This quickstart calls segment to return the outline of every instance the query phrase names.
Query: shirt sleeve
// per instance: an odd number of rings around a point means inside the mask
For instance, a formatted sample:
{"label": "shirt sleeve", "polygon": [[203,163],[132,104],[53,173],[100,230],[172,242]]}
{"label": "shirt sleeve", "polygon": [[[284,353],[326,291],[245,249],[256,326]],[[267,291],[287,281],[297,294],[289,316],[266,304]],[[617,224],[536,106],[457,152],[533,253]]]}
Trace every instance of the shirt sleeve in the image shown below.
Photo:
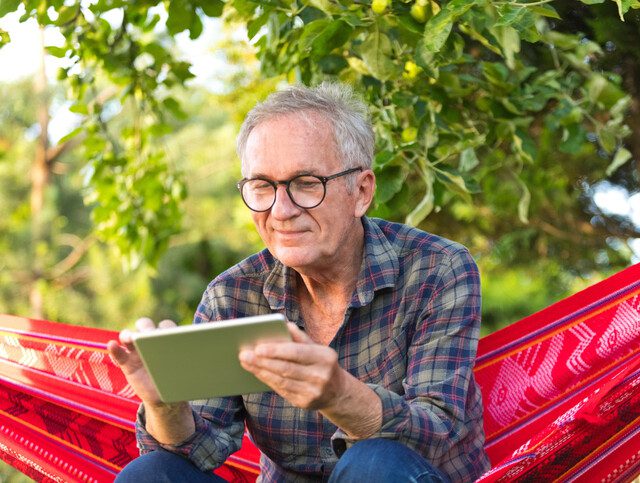
{"label": "shirt sleeve", "polygon": [[[479,333],[480,313],[480,281],[476,264],[465,248],[454,253],[438,267],[435,278],[427,277],[420,290],[424,300],[423,309],[418,311],[415,319],[413,335],[410,341],[406,359],[406,376],[403,382],[404,394],[398,394],[376,384],[368,384],[380,398],[383,412],[381,430],[370,437],[395,439],[425,455],[432,461],[442,461],[448,452],[468,434],[470,427],[469,415],[477,413],[475,424],[481,425],[482,404],[478,398],[470,404],[469,396],[477,395],[473,372]],[[342,430],[338,430],[333,437],[334,452],[339,456],[353,443]]]}
{"label": "shirt sleeve", "polygon": [[136,438],[141,455],[161,448],[184,456],[202,471],[210,471],[222,465],[231,454],[240,449],[244,430],[244,413],[241,398],[216,398],[212,399],[190,402],[195,424],[195,432],[185,440],[175,445],[163,444],[154,439],[147,431],[145,425],[145,411],[143,403],[139,407],[136,424]]}
{"label": "shirt sleeve", "polygon": [[[136,425],[136,434],[137,444],[142,454],[161,448],[182,455],[187,458],[202,471],[209,471],[222,465],[230,455],[240,449],[245,428],[245,410],[242,397],[232,397],[214,398],[190,402],[195,424],[195,432],[184,441],[176,445],[162,444],[150,435],[145,427],[146,421],[144,404],[140,405],[137,416]],[[210,294],[206,291],[194,317],[194,323],[208,322],[216,319],[215,304]]]}

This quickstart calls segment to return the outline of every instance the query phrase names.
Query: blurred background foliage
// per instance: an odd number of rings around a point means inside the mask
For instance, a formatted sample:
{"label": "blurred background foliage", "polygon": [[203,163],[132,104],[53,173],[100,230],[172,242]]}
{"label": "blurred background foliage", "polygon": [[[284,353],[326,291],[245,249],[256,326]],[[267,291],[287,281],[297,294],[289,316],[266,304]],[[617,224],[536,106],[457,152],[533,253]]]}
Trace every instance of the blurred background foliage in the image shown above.
{"label": "blurred background foliage", "polygon": [[[627,203],[640,200],[640,5],[634,1],[497,2],[479,1],[288,1],[123,1],[1,0],[0,17],[15,11],[63,34],[63,41],[42,52],[68,61],[56,78],[47,78],[42,67],[32,77],[0,85],[0,312],[120,330],[142,315],[188,323],[205,287],[218,273],[263,246],[234,187],[240,173],[233,140],[246,111],[287,82],[315,83],[332,78],[353,84],[370,103],[379,143],[375,166],[379,188],[371,214],[412,224],[466,244],[480,264],[483,283],[483,335],[494,331],[638,261],[640,230],[629,207],[608,206],[606,193],[619,192]],[[208,29],[220,30],[209,54],[224,57],[224,67],[216,74],[215,88],[197,81],[175,38],[197,38]],[[50,120],[68,109],[79,117],[61,140],[51,138]],[[22,481],[8,470],[0,468],[1,481]],[[12,31],[0,29],[0,44],[9,42]]]}

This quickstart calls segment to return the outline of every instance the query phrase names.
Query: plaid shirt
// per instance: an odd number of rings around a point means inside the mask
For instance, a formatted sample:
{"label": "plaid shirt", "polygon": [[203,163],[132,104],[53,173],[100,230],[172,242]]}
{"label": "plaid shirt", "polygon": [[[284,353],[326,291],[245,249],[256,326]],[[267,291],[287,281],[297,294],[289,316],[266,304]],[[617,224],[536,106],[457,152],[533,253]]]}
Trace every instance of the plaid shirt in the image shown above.
{"label": "plaid shirt", "polygon": [[[480,287],[477,267],[467,250],[461,245],[407,226],[364,217],[365,251],[359,277],[342,325],[330,345],[339,355],[340,365],[372,388],[382,401],[383,417],[380,432],[372,436],[398,440],[426,457],[454,481],[470,482],[480,476],[490,466],[483,448],[484,439],[481,396],[472,373],[479,331],[480,313]],[[162,447],[186,456],[202,470],[214,469],[239,448],[245,425],[261,453],[261,477],[263,481],[322,481],[328,478],[339,457],[352,442],[342,431],[316,411],[296,408],[273,392],[195,401],[191,403],[197,431],[181,444]],[[296,274],[264,250],[229,269],[213,280],[205,292],[193,320],[197,323],[278,312],[303,328],[304,324],[295,293]],[[144,429],[144,408],[140,409],[137,427],[138,444],[143,453],[156,449],[160,446]]]}

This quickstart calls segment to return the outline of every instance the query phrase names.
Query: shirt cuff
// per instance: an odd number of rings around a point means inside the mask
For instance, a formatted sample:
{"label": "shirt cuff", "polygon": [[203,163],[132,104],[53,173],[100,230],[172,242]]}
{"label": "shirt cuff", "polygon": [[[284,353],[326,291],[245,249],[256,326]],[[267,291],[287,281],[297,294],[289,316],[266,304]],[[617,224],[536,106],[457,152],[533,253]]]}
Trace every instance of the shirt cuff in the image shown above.
{"label": "shirt cuff", "polygon": [[203,471],[208,471],[216,468],[223,464],[226,459],[226,455],[216,458],[215,451],[209,445],[205,444],[209,436],[209,426],[206,420],[192,409],[192,412],[195,424],[195,431],[187,438],[183,441],[177,444],[164,444],[159,442],[147,431],[145,426],[146,422],[144,404],[140,404],[137,415],[136,426],[136,431],[137,443],[142,455],[155,450],[162,449],[181,455],[188,459],[197,467]]}
{"label": "shirt cuff", "polygon": [[[379,385],[371,384],[367,384],[380,398],[382,405],[382,422],[380,430],[366,438],[368,439],[383,438],[398,440],[403,433],[406,427],[406,420],[405,415],[408,408],[408,404],[403,397]],[[341,457],[344,452],[354,444],[361,440],[350,438],[343,430],[339,429],[333,434],[331,440],[333,450],[337,457]]]}

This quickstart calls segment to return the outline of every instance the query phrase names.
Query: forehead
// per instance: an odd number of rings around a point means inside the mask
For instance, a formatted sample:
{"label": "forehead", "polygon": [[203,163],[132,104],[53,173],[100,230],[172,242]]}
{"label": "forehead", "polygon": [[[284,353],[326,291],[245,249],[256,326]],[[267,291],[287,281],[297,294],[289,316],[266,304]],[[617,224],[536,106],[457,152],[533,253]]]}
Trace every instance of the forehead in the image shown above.
{"label": "forehead", "polygon": [[248,136],[244,157],[244,166],[245,176],[251,177],[261,175],[281,179],[303,172],[326,174],[326,172],[340,166],[340,162],[338,158],[333,128],[326,118],[317,113],[310,112],[302,114],[292,114],[275,117],[264,122],[255,127]]}

